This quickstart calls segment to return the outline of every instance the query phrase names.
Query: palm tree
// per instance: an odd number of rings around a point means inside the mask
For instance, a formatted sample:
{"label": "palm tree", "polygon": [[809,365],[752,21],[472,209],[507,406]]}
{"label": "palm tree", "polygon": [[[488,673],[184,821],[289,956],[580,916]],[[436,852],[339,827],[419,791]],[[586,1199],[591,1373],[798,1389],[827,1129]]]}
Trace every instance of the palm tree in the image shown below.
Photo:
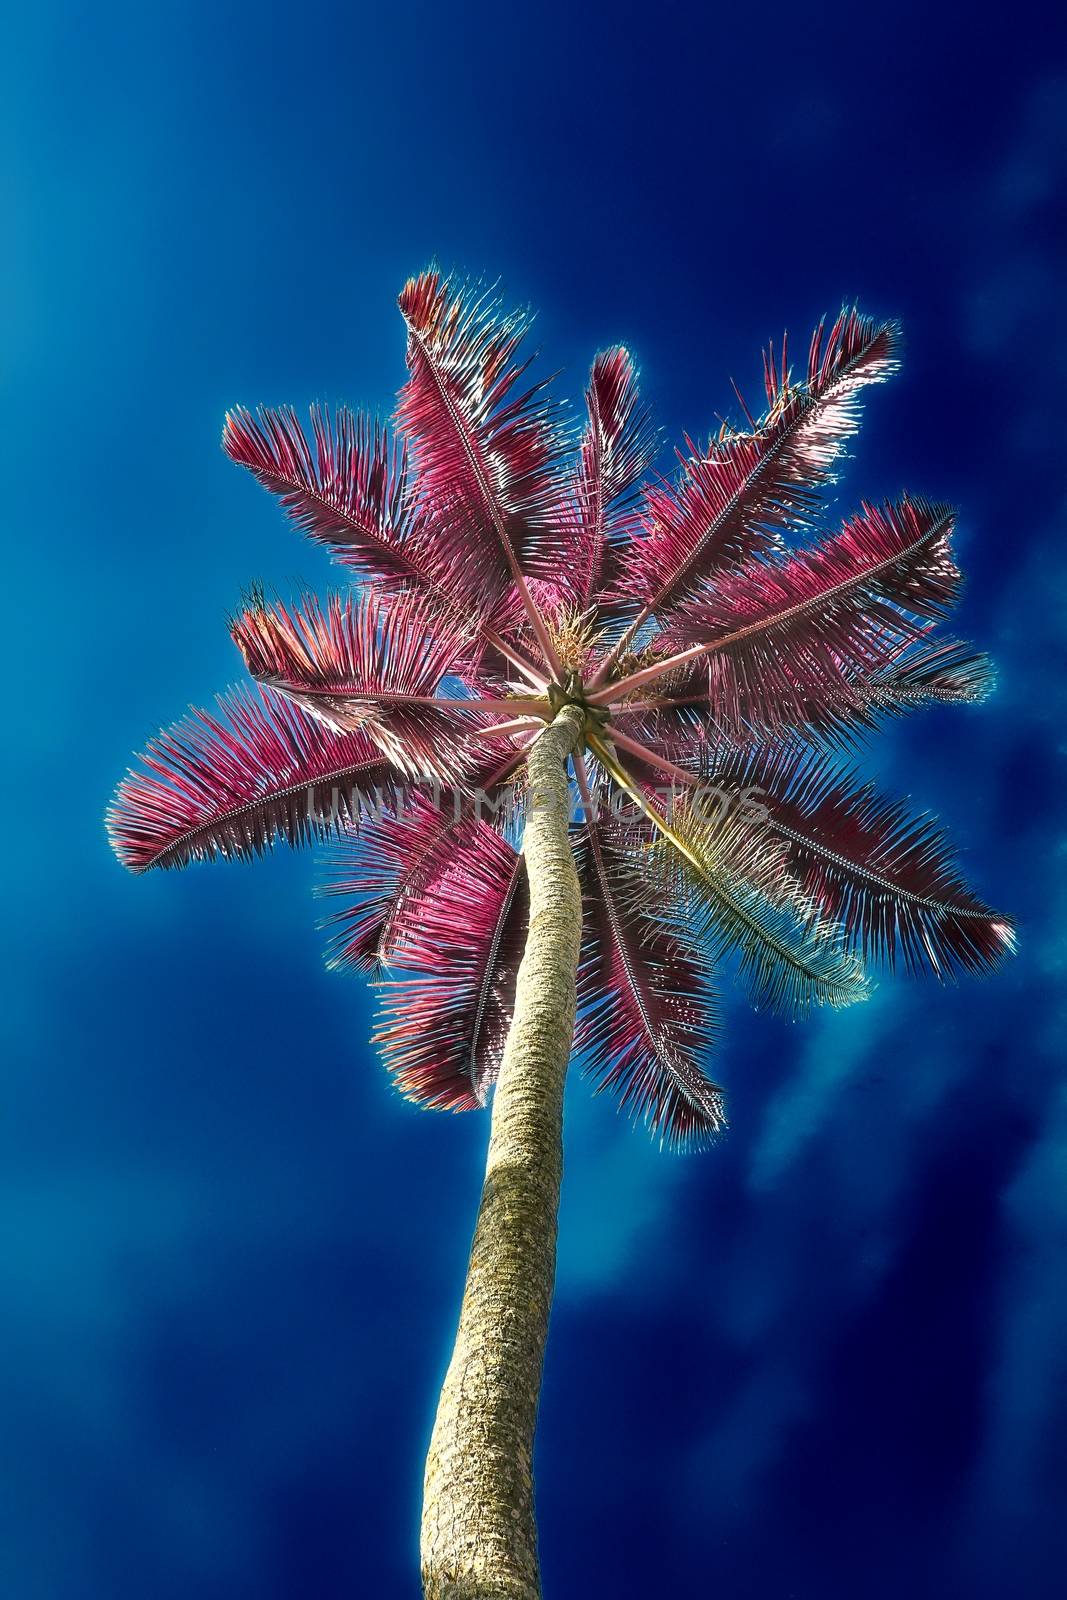
{"label": "palm tree", "polygon": [[765,415],[721,426],[704,447],[686,440],[673,480],[650,473],[657,445],[628,351],[616,347],[595,358],[577,450],[546,382],[527,379],[526,317],[504,311],[493,293],[425,272],[403,288],[408,370],[391,433],[362,416],[313,408],[310,436],[290,409],[228,415],[223,444],[357,580],[349,595],[284,603],[250,593],[231,627],[254,683],[160,734],[119,788],[108,818],[115,852],[134,872],[330,839],[330,964],[375,974],[380,984],[379,1051],[402,1093],[423,1105],[464,1111],[493,1101],[487,1168],[455,1348],[441,1397],[426,1470],[422,1549],[426,1596],[527,1598],[540,1594],[531,1480],[533,1435],[554,1275],[564,1076],[574,1046],[590,1076],[671,1146],[704,1144],[724,1128],[723,1093],[705,1070],[718,1025],[712,970],[729,955],[755,1001],[795,1013],[815,1002],[841,1007],[866,995],[865,959],[948,975],[992,967],[1013,944],[1012,929],[964,887],[934,821],[876,793],[842,765],[842,753],[885,719],[931,703],[978,701],[991,684],[985,658],[932,632],[957,595],[950,508],[911,497],[862,508],[835,533],[824,532],[821,498],[858,423],[858,393],[896,369],[897,328],[848,311],[814,333],[803,377],[793,378],[785,345],[764,355]]}

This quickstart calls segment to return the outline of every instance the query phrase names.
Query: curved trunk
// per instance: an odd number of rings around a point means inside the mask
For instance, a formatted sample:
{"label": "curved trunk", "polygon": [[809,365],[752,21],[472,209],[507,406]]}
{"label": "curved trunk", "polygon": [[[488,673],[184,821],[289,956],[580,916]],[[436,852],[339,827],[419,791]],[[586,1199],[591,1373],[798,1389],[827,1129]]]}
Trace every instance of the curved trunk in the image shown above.
{"label": "curved trunk", "polygon": [[557,1216],[562,1169],[563,1089],[575,1022],[575,978],[581,934],[580,890],[568,835],[567,758],[577,744],[584,716],[578,706],[566,705],[536,742],[528,756],[529,798],[523,845],[531,896],[529,930],[517,981],[514,1012],[493,1101],[488,1161],[455,1346],[441,1395],[426,1466],[422,1531],[422,1571],[425,1600],[538,1600],[540,1588],[533,1506],[532,1451],[544,1349],[554,1282]]}

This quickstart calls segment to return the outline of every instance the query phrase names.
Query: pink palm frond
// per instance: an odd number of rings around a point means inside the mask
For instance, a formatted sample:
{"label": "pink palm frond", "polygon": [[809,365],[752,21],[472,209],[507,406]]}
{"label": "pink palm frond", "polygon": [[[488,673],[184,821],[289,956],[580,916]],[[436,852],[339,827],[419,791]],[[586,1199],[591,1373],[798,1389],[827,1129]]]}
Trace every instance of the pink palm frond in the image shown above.
{"label": "pink palm frond", "polygon": [[950,508],[916,499],[880,507],[866,506],[833,537],[782,558],[751,563],[721,580],[714,590],[677,608],[668,634],[660,641],[663,654],[659,662],[615,683],[594,697],[608,703],[688,662],[707,657],[711,714],[727,728],[800,726],[812,702],[841,699],[853,679],[880,671],[946,613],[958,593],[960,578],[948,546],[954,518]]}
{"label": "pink palm frond", "polygon": [[789,457],[794,482],[813,487],[829,480],[848,440],[857,432],[860,421],[860,393],[868,385],[885,382],[899,367],[900,326],[894,321],[879,321],[862,316],[855,307],[844,307],[828,330],[824,321],[815,329],[810,342],[805,383],[795,386],[790,383],[784,338],[778,361],[772,344],[764,357],[764,382],[769,408],[768,420],[781,444],[781,455]]}
{"label": "pink palm frond", "polygon": [[636,364],[627,348],[618,345],[596,355],[585,394],[587,418],[577,451],[573,490],[573,508],[569,515],[561,514],[535,554],[536,569],[552,582],[564,582],[568,598],[584,612],[613,579],[618,551],[628,545],[638,529],[641,484],[654,458],[658,442],[649,407],[641,401]]}
{"label": "pink palm frond", "polygon": [[824,323],[813,334],[806,383],[793,385],[785,365],[784,340],[781,366],[769,351],[763,366],[770,412],[746,434],[725,428],[701,453],[690,443],[679,488],[659,487],[650,495],[645,537],[633,540],[622,562],[612,598],[643,602],[643,613],[667,623],[676,602],[703,588],[740,561],[776,545],[782,532],[807,522],[818,502],[817,491],[828,481],[847,440],[858,428],[860,390],[889,377],[897,366],[898,329],[894,323],[877,323],[846,309],[826,335]]}
{"label": "pink palm frond", "polygon": [[429,794],[415,793],[396,811],[369,822],[357,830],[342,832],[325,857],[325,878],[318,891],[325,897],[344,902],[323,921],[329,933],[326,964],[335,969],[352,968],[374,974],[393,959],[400,911],[435,870],[443,840],[459,830],[458,803],[437,805]]}
{"label": "pink palm frond", "polygon": [[119,860],[134,871],[179,866],[210,857],[247,858],[264,852],[279,836],[292,846],[326,835],[346,823],[358,822],[362,807],[389,789],[393,774],[378,748],[362,731],[332,731],[270,690],[239,689],[219,698],[220,716],[196,709],[149,744],[138,769],[132,770],[120,785],[108,814],[108,833]]}
{"label": "pink palm frond", "polygon": [[392,920],[391,965],[413,969],[414,976],[383,982],[379,1027],[374,1039],[398,1087],[409,1098],[430,1106],[462,1109],[483,1103],[499,1069],[514,997],[515,978],[525,938],[528,897],[521,857],[504,837],[484,821],[473,818],[441,838],[418,880],[395,906]]}
{"label": "pink palm frond", "polygon": [[433,509],[435,545],[468,597],[490,607],[511,583],[524,588],[522,566],[559,512],[562,496],[561,463],[562,445],[555,407],[544,379],[522,389],[531,360],[519,356],[528,321],[520,312],[505,313],[493,294],[479,286],[455,285],[433,270],[407,282],[398,300],[408,328],[409,380],[398,399],[397,422],[413,453],[426,503]]}
{"label": "pink palm frond", "polygon": [[705,1075],[701,1063],[715,1044],[719,1022],[709,975],[698,947],[656,921],[650,913],[650,884],[637,872],[631,855],[613,846],[611,826],[587,816],[580,835],[579,860],[587,910],[578,981],[579,1017],[574,1046],[600,1089],[617,1092],[621,1105],[671,1146],[701,1145],[726,1126],[722,1089]]}
{"label": "pink palm frond", "polygon": [[763,458],[764,448],[757,436],[733,435],[701,451],[688,439],[686,453],[678,452],[681,472],[677,485],[661,480],[647,490],[642,533],[628,545],[605,603],[617,607],[640,602],[647,616],[660,613],[669,597],[689,593],[717,580],[752,557],[777,549],[780,543],[765,519],[737,515],[745,490]]}
{"label": "pink palm frond", "polygon": [[787,844],[788,870],[818,913],[841,927],[850,945],[892,967],[899,953],[911,970],[926,968],[942,979],[968,969],[978,971],[994,966],[1015,947],[1010,920],[991,912],[963,883],[937,820],[925,813],[912,813],[904,802],[879,796],[874,787],[840,771],[822,753],[790,750],[736,761],[719,772],[722,779],[757,791],[770,831]]}
{"label": "pink palm frond", "polygon": [[[848,748],[875,730],[883,718],[898,717],[927,706],[979,704],[991,694],[996,679],[989,658],[965,643],[924,635],[917,640],[878,643],[886,653],[885,664],[869,672],[846,671],[836,692],[809,694],[796,674],[795,729],[813,743]],[[715,715],[706,660],[701,656],[682,665],[674,673],[628,695],[613,706],[613,719],[624,732],[694,771],[702,771],[718,746],[736,744],[750,748],[759,733],[720,722]]]}
{"label": "pink palm frond", "polygon": [[439,582],[405,448],[395,445],[383,424],[346,408],[312,407],[310,440],[293,409],[261,407],[256,415],[241,406],[226,414],[222,445],[231,459],[248,469],[279,501],[298,528],[361,577],[384,581],[420,582],[435,590]]}
{"label": "pink palm frond", "polygon": [[461,659],[467,642],[455,619],[414,591],[385,597],[368,591],[354,599],[331,596],[323,608],[313,596],[291,609],[279,603],[269,607],[256,595],[230,625],[251,676],[301,705],[310,713],[336,729],[363,728],[396,768],[413,777],[436,777],[453,784],[470,763],[469,741],[477,704],[435,694],[443,680]]}

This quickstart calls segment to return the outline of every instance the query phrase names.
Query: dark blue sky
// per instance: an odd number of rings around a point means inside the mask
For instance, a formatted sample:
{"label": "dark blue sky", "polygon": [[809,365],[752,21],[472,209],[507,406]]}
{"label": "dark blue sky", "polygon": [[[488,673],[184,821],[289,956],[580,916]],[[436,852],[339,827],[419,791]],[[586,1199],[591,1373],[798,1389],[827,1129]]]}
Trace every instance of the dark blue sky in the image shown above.
{"label": "dark blue sky", "polygon": [[9,827],[0,1166],[0,1590],[12,1600],[236,1600],[412,1594],[423,1447],[454,1324],[487,1131],[483,1118],[420,1115],[393,1096],[369,1050],[366,992],[323,971],[306,856],[132,880],[108,856],[100,820],[114,779],[148,734],[239,676],[224,617],[247,580],[328,582],[329,569],[217,448],[227,405],[327,398],[386,408],[402,372],[396,289],[430,257],[495,276],[541,308],[540,339],[574,395],[597,346],[628,340],[668,434],[708,429],[734,375],[754,390],[760,341],[852,298],[905,324],[906,370],[873,398],[841,500],[911,489],[958,502],[969,586],[959,627],[997,655],[1002,685],[989,707],[900,724],[870,754],[871,767],[950,822],[979,891],[1020,918],[1023,951],[1004,976],[950,990],[898,980],[860,1009],[787,1027],[732,1001],[719,1072],[731,1091],[732,1131],[711,1153],[672,1159],[571,1082],[560,1270],[540,1440],[540,1506],[547,1595],[713,1593],[739,1600],[1052,1597],[1067,1554],[1056,1523],[1067,1489],[1067,1107],[1063,1084],[1065,968],[1063,394],[1067,50],[1053,8],[597,6],[276,6],[48,4],[8,14],[3,65],[3,405]]}

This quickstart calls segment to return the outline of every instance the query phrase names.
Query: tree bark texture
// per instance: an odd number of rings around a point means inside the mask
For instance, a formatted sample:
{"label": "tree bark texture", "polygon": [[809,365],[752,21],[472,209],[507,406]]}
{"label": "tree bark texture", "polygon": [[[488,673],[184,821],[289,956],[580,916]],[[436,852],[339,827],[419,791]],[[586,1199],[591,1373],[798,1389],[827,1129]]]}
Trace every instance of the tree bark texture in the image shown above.
{"label": "tree bark texture", "polygon": [[545,1345],[555,1276],[557,1216],[562,1172],[563,1091],[575,1024],[575,979],[581,935],[581,896],[568,832],[569,802],[566,764],[581,735],[583,711],[566,704],[534,744],[528,758],[529,792],[523,847],[530,888],[530,918],[526,945],[518,974],[513,1017],[494,1094],[487,1166],[455,1346],[439,1403],[426,1466],[422,1531],[422,1571],[425,1600],[539,1600],[540,1588],[533,1500],[532,1453]]}

